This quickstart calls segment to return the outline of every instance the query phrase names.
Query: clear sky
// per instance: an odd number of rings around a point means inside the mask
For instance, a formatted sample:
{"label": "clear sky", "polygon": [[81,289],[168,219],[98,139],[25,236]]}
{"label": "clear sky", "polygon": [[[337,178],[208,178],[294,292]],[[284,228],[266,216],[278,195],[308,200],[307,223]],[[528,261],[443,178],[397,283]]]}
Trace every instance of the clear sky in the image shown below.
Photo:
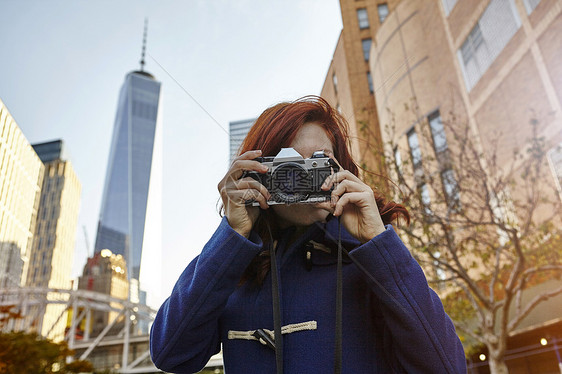
{"label": "clear sky", "polygon": [[[216,206],[219,196],[216,186],[228,168],[228,122],[256,117],[266,108],[278,102],[320,92],[342,27],[339,0],[290,0],[80,1],[30,1],[0,0],[0,97],[29,141],[34,143],[63,138],[69,157],[82,184],[82,198],[76,238],[73,278],[80,275],[88,255],[86,242],[93,249],[119,90],[127,73],[139,68],[144,18],[149,18],[148,43],[145,70],[151,72],[163,85],[163,132],[162,269],[141,269],[161,275],[150,285],[141,285],[152,293],[152,304],[159,304],[169,293],[181,271],[197,255],[220,221]],[[187,95],[184,89],[203,107],[205,111]],[[88,242],[83,232],[83,226],[87,230]]]}

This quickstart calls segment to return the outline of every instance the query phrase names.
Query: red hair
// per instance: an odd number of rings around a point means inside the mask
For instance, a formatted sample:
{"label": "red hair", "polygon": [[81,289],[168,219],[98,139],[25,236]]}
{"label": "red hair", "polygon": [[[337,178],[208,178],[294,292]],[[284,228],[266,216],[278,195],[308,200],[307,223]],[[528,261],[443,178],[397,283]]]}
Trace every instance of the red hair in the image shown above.
{"label": "red hair", "polygon": [[295,101],[281,103],[267,109],[260,115],[248,133],[239,150],[239,155],[251,150],[261,150],[263,156],[275,156],[283,148],[289,147],[298,131],[304,124],[313,122],[323,127],[332,144],[335,158],[344,169],[358,176],[358,168],[352,159],[347,143],[349,139],[347,122],[336,110],[332,108],[326,100],[317,96],[306,96]]}
{"label": "red hair", "polygon": [[[352,158],[349,149],[348,125],[344,117],[323,98],[316,96],[306,96],[291,102],[283,102],[266,109],[257,119],[241,145],[238,154],[242,154],[251,150],[261,150],[263,156],[275,156],[283,148],[289,147],[301,127],[308,123],[316,123],[324,128],[333,148],[335,158],[343,168],[358,176],[359,170]],[[409,215],[405,207],[393,202],[387,202],[378,192],[374,191],[376,202],[384,225],[389,224],[400,216],[403,216],[409,224]],[[255,258],[248,268],[242,280],[254,279],[261,283],[268,269],[269,257],[262,253]],[[266,225],[270,226],[275,236],[277,230],[273,213],[268,210],[261,212],[255,228],[265,242],[270,241]]]}

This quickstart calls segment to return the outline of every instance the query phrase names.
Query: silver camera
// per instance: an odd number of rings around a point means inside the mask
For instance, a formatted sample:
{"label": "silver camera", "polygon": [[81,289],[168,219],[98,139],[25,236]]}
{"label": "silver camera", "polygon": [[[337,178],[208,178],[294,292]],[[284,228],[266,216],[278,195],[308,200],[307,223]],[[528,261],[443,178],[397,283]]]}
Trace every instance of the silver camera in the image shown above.
{"label": "silver camera", "polygon": [[[303,158],[294,148],[283,148],[275,157],[259,157],[255,160],[269,167],[268,172],[263,174],[253,171],[246,171],[241,178],[248,176],[263,184],[271,194],[271,198],[267,201],[268,205],[316,203],[330,200],[332,190],[324,191],[320,188],[327,177],[340,170],[337,163],[322,151],[317,151],[309,158]],[[246,203],[255,206],[259,206],[258,202],[251,200]]]}

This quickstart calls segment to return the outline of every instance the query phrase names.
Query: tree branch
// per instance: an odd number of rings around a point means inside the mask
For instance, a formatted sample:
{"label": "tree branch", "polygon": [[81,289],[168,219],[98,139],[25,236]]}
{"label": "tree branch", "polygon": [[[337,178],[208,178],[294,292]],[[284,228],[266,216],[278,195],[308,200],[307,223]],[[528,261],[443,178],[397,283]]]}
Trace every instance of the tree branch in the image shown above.
{"label": "tree branch", "polygon": [[515,329],[520,322],[540,303],[562,293],[562,285],[560,287],[549,292],[545,292],[538,295],[527,305],[519,315],[517,315],[510,321],[508,326],[509,330]]}

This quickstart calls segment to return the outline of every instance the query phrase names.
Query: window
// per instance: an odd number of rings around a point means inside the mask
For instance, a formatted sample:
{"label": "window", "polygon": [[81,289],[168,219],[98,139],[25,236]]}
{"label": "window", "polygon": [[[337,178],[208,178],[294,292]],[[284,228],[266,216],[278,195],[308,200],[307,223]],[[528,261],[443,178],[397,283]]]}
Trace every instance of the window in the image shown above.
{"label": "window", "polygon": [[134,116],[151,120],[156,120],[157,109],[154,105],[144,102],[134,100],[133,103],[133,109],[132,111]]}
{"label": "window", "polygon": [[[434,265],[435,274],[437,278],[437,279],[442,280],[440,281],[446,280],[446,273],[441,264],[440,264],[438,259],[441,257],[441,252],[437,251],[432,254],[436,258],[433,263]],[[444,284],[440,284],[441,287]]]}
{"label": "window", "polygon": [[380,23],[382,24],[385,20],[389,13],[389,11],[387,3],[382,3],[377,6],[379,18]]}
{"label": "window", "polygon": [[542,0],[523,0],[527,13],[527,14],[531,14],[532,12],[540,2]]}
{"label": "window", "polygon": [[439,154],[447,150],[448,146],[446,137],[442,121],[440,115],[439,111],[436,111],[428,116],[428,121],[430,126],[435,152]]}
{"label": "window", "polygon": [[463,72],[467,89],[469,91],[474,87],[481,77],[500,53],[521,25],[518,15],[512,0],[492,0],[484,12],[477,24],[475,25],[457,53]]}
{"label": "window", "polygon": [[442,172],[441,176],[448,208],[453,211],[457,211],[460,207],[460,199],[457,182],[455,178],[454,173],[452,169],[447,169]]}
{"label": "window", "polygon": [[[495,222],[501,222],[508,227],[518,227],[518,219],[515,213],[515,208],[509,187],[507,186],[500,190],[494,190],[490,191],[489,202],[492,209],[493,218]],[[496,227],[496,231],[501,245],[507,243],[510,239],[508,232],[500,227]]]}
{"label": "window", "polygon": [[422,158],[420,149],[419,142],[415,129],[411,129],[407,134],[408,142],[410,149],[410,153],[414,170],[421,169],[421,164]]}
{"label": "window", "polygon": [[357,16],[360,30],[361,29],[365,29],[370,27],[369,23],[368,16],[366,8],[359,8],[361,9],[357,9]]}
{"label": "window", "polygon": [[338,84],[337,77],[335,73],[333,73],[332,78],[334,89],[334,90],[337,95],[337,88]]}
{"label": "window", "polygon": [[425,185],[425,183],[420,186],[420,191],[421,203],[424,208],[424,210],[426,214],[430,214],[432,213],[430,208],[431,198],[430,200],[429,190],[426,183]]}
{"label": "window", "polygon": [[394,150],[394,158],[397,170],[398,173],[402,174],[402,165],[401,154],[398,148],[396,147]]}
{"label": "window", "polygon": [[548,151],[548,160],[555,182],[557,188],[561,199],[562,199],[562,142],[559,145]]}
{"label": "window", "polygon": [[448,16],[456,4],[457,2],[457,0],[442,0],[443,5],[446,15]]}
{"label": "window", "polygon": [[367,39],[362,39],[362,47],[365,61],[369,61],[370,52],[371,48],[372,40],[371,38],[365,38]]}
{"label": "window", "polygon": [[372,78],[371,72],[369,70],[367,73],[367,77],[370,93],[374,93],[373,83]]}

